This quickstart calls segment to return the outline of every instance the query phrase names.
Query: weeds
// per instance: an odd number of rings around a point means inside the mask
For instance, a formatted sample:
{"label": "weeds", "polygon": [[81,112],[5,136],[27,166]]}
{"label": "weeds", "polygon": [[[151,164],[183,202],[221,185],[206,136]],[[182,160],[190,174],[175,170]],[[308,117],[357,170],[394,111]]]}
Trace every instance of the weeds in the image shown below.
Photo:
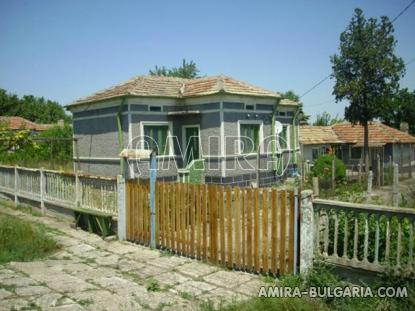
{"label": "weeds", "polygon": [[147,290],[153,292],[157,292],[161,290],[160,284],[159,284],[158,280],[154,279],[155,278],[150,278],[147,283]]}

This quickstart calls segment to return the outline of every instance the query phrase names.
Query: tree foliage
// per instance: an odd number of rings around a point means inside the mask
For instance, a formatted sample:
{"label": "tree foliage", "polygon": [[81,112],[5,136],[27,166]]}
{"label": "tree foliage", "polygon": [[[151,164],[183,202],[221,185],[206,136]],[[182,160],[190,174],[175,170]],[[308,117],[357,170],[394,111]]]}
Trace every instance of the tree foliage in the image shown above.
{"label": "tree foliage", "polygon": [[343,121],[344,120],[337,115],[334,117],[332,117],[328,112],[324,112],[321,114],[317,114],[316,119],[316,121],[312,124],[315,126],[329,126]]}
{"label": "tree foliage", "polygon": [[149,71],[149,74],[155,76],[160,76],[175,77],[191,79],[198,78],[199,76],[199,70],[197,67],[196,63],[191,60],[192,61],[188,62],[184,58],[180,67],[167,68],[164,66],[159,67],[157,66],[152,70]]}
{"label": "tree foliage", "polygon": [[411,134],[415,134],[415,91],[410,91],[407,89],[402,89],[397,93],[390,97],[385,108],[382,112],[380,118],[384,123],[392,127],[399,129],[401,122],[407,122],[409,126],[409,131]]}
{"label": "tree foliage", "polygon": [[380,117],[389,97],[397,91],[399,86],[399,80],[404,74],[404,61],[395,55],[394,50],[397,42],[393,36],[394,28],[388,17],[382,16],[379,21],[374,18],[366,19],[361,9],[355,9],[355,14],[347,28],[340,36],[339,54],[335,54],[331,58],[333,72],[332,76],[335,80],[333,92],[337,101],[348,100],[350,104],[345,109],[345,118],[354,124],[359,123],[365,127],[364,148],[365,159],[368,152],[368,122],[375,118]]}
{"label": "tree foliage", "polygon": [[5,116],[19,116],[31,121],[38,123],[55,123],[61,119],[69,123],[72,118],[65,113],[64,108],[54,101],[48,100],[42,97],[37,97],[30,95],[25,95],[19,98],[17,95],[8,93],[5,89],[0,89],[0,115]]}
{"label": "tree foliage", "polygon": [[288,90],[287,92],[281,94],[283,99],[287,99],[298,102],[300,106],[299,107],[300,110],[299,115],[299,120],[300,124],[308,124],[310,117],[310,115],[307,115],[304,111],[303,107],[303,103],[300,101],[300,97],[293,91],[292,90]]}

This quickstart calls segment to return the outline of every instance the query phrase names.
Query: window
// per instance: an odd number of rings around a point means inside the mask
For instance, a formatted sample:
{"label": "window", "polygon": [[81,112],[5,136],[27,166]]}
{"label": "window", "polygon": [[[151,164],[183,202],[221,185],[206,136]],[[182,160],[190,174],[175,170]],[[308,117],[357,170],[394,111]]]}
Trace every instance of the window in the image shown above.
{"label": "window", "polygon": [[352,147],[351,150],[351,158],[354,159],[360,159],[362,154],[362,147]]}
{"label": "window", "polygon": [[286,116],[286,111],[279,111],[279,116]]}
{"label": "window", "polygon": [[168,133],[168,125],[144,125],[144,136],[145,134],[144,143],[144,149],[151,150],[156,149],[158,155],[165,155],[169,154]]}
{"label": "window", "polygon": [[289,126],[287,125],[283,125],[282,131],[278,134],[278,143],[279,147],[281,150],[285,150],[290,148],[290,135]]}
{"label": "window", "polygon": [[312,159],[313,161],[319,158],[320,154],[320,148],[313,148],[312,151]]}
{"label": "window", "polygon": [[286,114],[286,116],[290,116],[290,117],[294,116],[294,112],[292,111],[287,111]]}
{"label": "window", "polygon": [[251,104],[246,104],[245,107],[246,110],[255,110],[255,105]]}
{"label": "window", "polygon": [[149,111],[156,112],[161,112],[161,106],[150,106],[149,109]]}
{"label": "window", "polygon": [[241,153],[252,153],[257,152],[259,145],[259,141],[260,137],[259,136],[260,125],[258,124],[240,124],[240,131],[241,149]]}

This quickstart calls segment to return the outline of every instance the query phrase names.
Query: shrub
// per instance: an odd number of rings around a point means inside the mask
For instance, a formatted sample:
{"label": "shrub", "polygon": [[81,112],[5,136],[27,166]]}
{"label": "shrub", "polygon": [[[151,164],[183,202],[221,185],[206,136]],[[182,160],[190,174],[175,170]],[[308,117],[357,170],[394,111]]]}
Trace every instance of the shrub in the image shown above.
{"label": "shrub", "polygon": [[346,169],[343,161],[332,155],[323,155],[316,160],[312,169],[313,175],[327,181],[331,180],[332,174],[332,162],[335,158],[335,179],[337,183],[345,179],[346,173]]}

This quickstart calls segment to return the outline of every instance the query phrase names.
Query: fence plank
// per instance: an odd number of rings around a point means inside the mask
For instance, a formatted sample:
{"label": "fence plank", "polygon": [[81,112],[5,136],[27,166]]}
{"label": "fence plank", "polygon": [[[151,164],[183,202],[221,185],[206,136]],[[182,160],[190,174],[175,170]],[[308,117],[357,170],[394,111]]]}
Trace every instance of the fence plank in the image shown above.
{"label": "fence plank", "polygon": [[234,187],[235,203],[234,207],[235,211],[235,250],[236,260],[235,265],[237,268],[241,268],[241,231],[240,220],[241,222],[240,216],[241,218],[240,211],[241,208],[240,203],[240,192],[239,187]]}
{"label": "fence plank", "polygon": [[228,268],[232,268],[233,264],[233,252],[232,233],[233,232],[232,223],[233,219],[232,214],[232,195],[230,186],[226,186],[226,201],[227,223],[227,266]]}
{"label": "fence plank", "polygon": [[247,260],[247,269],[248,271],[252,271],[252,235],[253,237],[252,230],[252,207],[253,203],[252,198],[252,189],[249,188],[247,191],[247,198],[246,202],[247,214],[247,250],[246,254]]}
{"label": "fence plank", "polygon": [[246,191],[245,189],[241,189],[242,209],[241,208],[242,220],[242,269],[246,269],[246,218],[245,220],[246,214],[246,204],[247,196]]}
{"label": "fence plank", "polygon": [[277,260],[276,254],[277,244],[277,223],[276,225],[277,218],[276,220],[277,214],[277,191],[276,189],[272,189],[271,206],[271,269],[274,276],[277,272],[276,260]]}
{"label": "fence plank", "polygon": [[279,271],[280,275],[285,273],[286,259],[286,240],[287,236],[286,231],[286,219],[287,221],[286,214],[286,191],[282,189],[281,194],[281,198],[280,219],[280,243],[279,262],[279,266],[280,270]]}
{"label": "fence plank", "polygon": [[209,234],[210,242],[210,259],[213,263],[217,263],[217,219],[216,215],[217,201],[217,186],[213,185],[209,186],[210,194],[209,210],[210,214],[210,236]]}
{"label": "fence plank", "polygon": [[292,274],[293,270],[294,266],[293,267],[294,261],[294,222],[296,221],[294,218],[294,193],[293,191],[289,191],[289,223],[288,221],[289,229],[288,250],[288,267],[287,272]]}
{"label": "fence plank", "polygon": [[260,229],[259,222],[259,190],[257,187],[254,191],[254,260],[255,270],[258,274],[260,272],[259,251],[259,233]]}
{"label": "fence plank", "polygon": [[208,199],[207,186],[203,184],[201,188],[202,192],[202,212],[201,217],[202,215],[203,233],[203,258],[208,261],[208,257],[207,250],[208,249],[207,242],[207,236],[208,216],[208,210],[207,197]]}
{"label": "fence plank", "polygon": [[200,259],[201,257],[201,235],[202,231],[201,224],[201,187],[202,186],[198,185],[196,187],[196,218],[197,238],[197,258]]}
{"label": "fence plank", "polygon": [[268,258],[269,254],[268,241],[268,203],[267,205],[268,199],[268,191],[264,189],[262,192],[262,269],[263,273],[269,273]]}
{"label": "fence plank", "polygon": [[220,212],[219,216],[220,220],[220,247],[221,255],[220,259],[222,265],[226,265],[225,252],[226,247],[225,244],[225,223],[224,202],[224,196],[225,190],[223,186],[219,186],[219,206]]}

